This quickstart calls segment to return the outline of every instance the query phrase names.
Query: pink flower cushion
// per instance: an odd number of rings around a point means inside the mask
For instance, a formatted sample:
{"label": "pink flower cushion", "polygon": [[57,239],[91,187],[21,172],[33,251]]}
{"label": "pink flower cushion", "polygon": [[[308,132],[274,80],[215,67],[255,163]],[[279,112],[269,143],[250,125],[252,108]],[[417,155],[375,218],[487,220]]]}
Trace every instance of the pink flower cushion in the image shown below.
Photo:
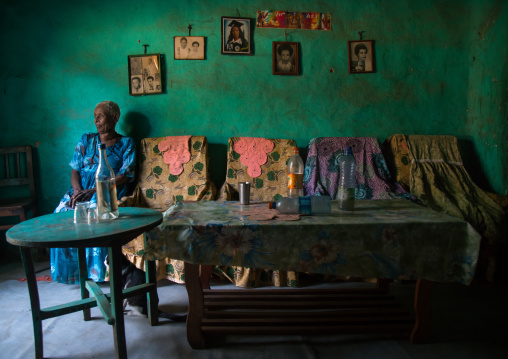
{"label": "pink flower cushion", "polygon": [[165,163],[169,164],[169,170],[170,174],[175,175],[180,175],[183,171],[183,164],[188,163],[191,157],[189,149],[189,140],[192,136],[168,136],[162,141],[158,144],[159,151],[164,152],[163,158]]}
{"label": "pink flower cushion", "polygon": [[267,162],[267,155],[274,147],[274,143],[264,138],[241,137],[239,141],[234,144],[234,151],[241,155],[240,160],[243,165],[247,167],[247,174],[253,178],[261,175],[261,166]]}

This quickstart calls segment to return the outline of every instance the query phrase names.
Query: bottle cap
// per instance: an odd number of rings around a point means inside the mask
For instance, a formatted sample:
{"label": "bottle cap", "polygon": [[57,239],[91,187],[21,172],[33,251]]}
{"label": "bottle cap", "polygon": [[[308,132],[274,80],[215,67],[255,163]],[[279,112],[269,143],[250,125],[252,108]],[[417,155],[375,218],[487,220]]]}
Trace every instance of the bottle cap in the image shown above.
{"label": "bottle cap", "polygon": [[299,150],[298,147],[293,147],[293,153],[295,154],[299,154]]}
{"label": "bottle cap", "polygon": [[104,144],[98,144],[99,149],[105,149],[106,147],[106,145]]}
{"label": "bottle cap", "polygon": [[345,154],[348,155],[352,155],[352,147],[348,146],[346,146],[345,149]]}
{"label": "bottle cap", "polygon": [[268,204],[268,208],[271,209],[275,209],[276,207],[276,203],[274,202],[269,202]]}

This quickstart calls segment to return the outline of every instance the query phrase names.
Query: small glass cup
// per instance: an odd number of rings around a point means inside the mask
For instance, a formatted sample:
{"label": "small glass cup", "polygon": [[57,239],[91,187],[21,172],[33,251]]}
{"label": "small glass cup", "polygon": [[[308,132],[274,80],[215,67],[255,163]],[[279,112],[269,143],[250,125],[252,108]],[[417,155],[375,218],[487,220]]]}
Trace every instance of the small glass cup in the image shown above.
{"label": "small glass cup", "polygon": [[88,223],[88,211],[90,203],[88,201],[86,202],[80,202],[76,203],[74,211],[74,223],[84,223],[84,224]]}
{"label": "small glass cup", "polygon": [[88,218],[88,224],[95,224],[99,222],[97,211],[97,209],[95,208],[89,208],[88,211],[88,215],[87,220]]}

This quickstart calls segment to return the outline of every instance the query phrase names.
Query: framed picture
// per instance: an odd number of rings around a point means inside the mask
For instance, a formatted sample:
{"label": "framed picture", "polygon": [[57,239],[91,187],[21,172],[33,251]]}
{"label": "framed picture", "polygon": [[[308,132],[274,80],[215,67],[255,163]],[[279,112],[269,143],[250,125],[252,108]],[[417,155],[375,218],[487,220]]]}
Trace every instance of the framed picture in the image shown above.
{"label": "framed picture", "polygon": [[196,36],[174,36],[174,60],[205,60],[205,38]]}
{"label": "framed picture", "polygon": [[299,75],[299,61],[298,47],[299,47],[297,42],[272,42],[272,70],[274,75]]}
{"label": "framed picture", "polygon": [[143,55],[132,55],[128,56],[129,84],[129,94],[133,96],[140,96],[154,94],[162,94],[161,61],[161,54],[145,54]]}
{"label": "framed picture", "polygon": [[348,50],[349,68],[349,72],[354,74],[359,73],[370,73],[375,72],[374,53],[374,41],[370,40],[361,40],[357,41],[348,41]]}
{"label": "framed picture", "polygon": [[231,17],[222,17],[221,20],[222,23],[221,28],[221,54],[247,55],[252,55],[253,51],[252,42],[251,19],[247,18]]}

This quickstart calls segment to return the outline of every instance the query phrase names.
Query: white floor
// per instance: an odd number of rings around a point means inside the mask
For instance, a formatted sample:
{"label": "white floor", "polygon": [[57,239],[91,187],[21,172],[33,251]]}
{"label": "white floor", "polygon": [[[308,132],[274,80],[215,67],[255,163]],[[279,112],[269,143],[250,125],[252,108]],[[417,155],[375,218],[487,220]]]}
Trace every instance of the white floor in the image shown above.
{"label": "white floor", "polygon": [[[203,350],[193,350],[187,342],[185,324],[162,320],[160,325],[151,327],[145,318],[130,316],[125,317],[127,346],[129,358],[218,358],[222,359],[277,358],[388,358],[392,359],[403,358],[508,358],[507,333],[508,313],[507,306],[508,292],[506,288],[490,285],[465,286],[456,284],[436,284],[433,292],[432,315],[433,325],[430,343],[423,345],[413,345],[405,340],[385,339],[378,337],[350,336],[301,336],[263,337],[229,336],[218,342],[214,348]],[[84,358],[107,359],[114,358],[114,348],[112,327],[106,324],[97,308],[92,308],[94,320],[83,322],[81,312],[46,320],[43,323],[44,358]],[[4,263],[0,264],[0,359],[34,358],[33,330],[26,282],[18,281],[25,276],[20,261]],[[42,308],[80,299],[79,286],[39,281],[39,291]],[[187,295],[184,286],[161,280],[159,286],[160,308],[167,312],[182,313],[186,311]],[[414,284],[391,284],[390,289],[406,306],[411,307],[414,288]],[[49,262],[38,262],[35,269],[43,270],[36,276],[49,275]],[[100,284],[104,291],[109,292],[108,284]],[[216,285],[230,285],[217,280]]]}

